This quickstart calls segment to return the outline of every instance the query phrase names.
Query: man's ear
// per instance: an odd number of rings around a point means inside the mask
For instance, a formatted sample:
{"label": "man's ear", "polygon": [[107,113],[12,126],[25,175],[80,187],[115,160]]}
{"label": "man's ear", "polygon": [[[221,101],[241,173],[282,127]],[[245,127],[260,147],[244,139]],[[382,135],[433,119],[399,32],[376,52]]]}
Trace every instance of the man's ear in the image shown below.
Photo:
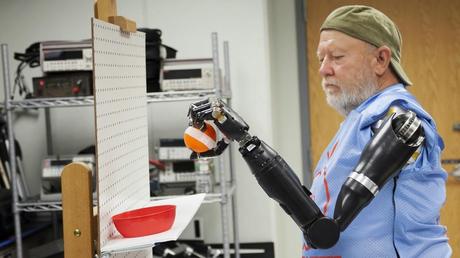
{"label": "man's ear", "polygon": [[376,50],[377,54],[376,58],[377,64],[375,68],[375,71],[378,76],[382,76],[389,67],[391,59],[391,50],[390,48],[386,46],[381,46],[383,47],[380,47]]}

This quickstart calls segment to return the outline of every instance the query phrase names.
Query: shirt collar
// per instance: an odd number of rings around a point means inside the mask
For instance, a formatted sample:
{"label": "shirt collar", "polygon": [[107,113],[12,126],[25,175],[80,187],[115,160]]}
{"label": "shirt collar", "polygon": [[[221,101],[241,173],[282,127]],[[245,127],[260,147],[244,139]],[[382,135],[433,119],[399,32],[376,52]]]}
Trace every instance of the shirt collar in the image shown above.
{"label": "shirt collar", "polygon": [[354,109],[358,112],[360,112],[362,111],[371,103],[377,98],[381,95],[385,94],[389,92],[401,91],[405,92],[406,90],[403,84],[399,83],[395,84],[394,84],[378,92],[372,96],[367,99],[363,102],[356,108]]}

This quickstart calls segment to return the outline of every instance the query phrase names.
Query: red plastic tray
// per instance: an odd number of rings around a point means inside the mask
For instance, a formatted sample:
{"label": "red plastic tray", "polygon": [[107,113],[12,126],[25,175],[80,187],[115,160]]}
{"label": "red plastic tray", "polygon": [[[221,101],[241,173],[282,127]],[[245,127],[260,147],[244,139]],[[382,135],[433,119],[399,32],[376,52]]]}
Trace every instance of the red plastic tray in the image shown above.
{"label": "red plastic tray", "polygon": [[175,219],[176,209],[176,205],[161,205],[159,206],[155,206],[142,208],[121,213],[113,216],[112,218],[116,228],[123,237],[140,237],[160,233],[169,230],[172,226]]}

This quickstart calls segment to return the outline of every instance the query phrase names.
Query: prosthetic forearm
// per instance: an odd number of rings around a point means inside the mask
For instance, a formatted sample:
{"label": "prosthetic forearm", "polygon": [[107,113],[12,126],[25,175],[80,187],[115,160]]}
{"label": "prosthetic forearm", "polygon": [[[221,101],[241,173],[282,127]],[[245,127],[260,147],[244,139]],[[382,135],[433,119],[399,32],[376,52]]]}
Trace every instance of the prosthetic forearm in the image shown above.
{"label": "prosthetic forearm", "polygon": [[[249,127],[236,113],[219,100],[198,102],[192,105],[189,111],[190,124],[198,128],[205,126],[204,120],[212,120],[222,133],[230,140],[237,141],[240,145],[239,150],[260,185],[269,197],[277,201],[280,205],[292,218],[302,231],[310,247],[317,248],[331,248],[338,240],[340,232],[344,230],[357,215],[373,198],[390,177],[396,175],[423,141],[423,131],[419,121],[413,112],[404,112],[390,116],[385,121],[364,149],[359,162],[343,186],[339,194],[333,219],[325,217],[310,197],[311,193],[303,186],[298,178],[289,166],[275,151],[262,141],[248,133]],[[223,150],[216,151],[212,150],[207,152],[206,156],[219,155]]]}
{"label": "prosthetic forearm", "polygon": [[339,227],[335,221],[324,216],[313,200],[309,197],[311,194],[307,188],[302,185],[298,178],[288,164],[270,147],[256,137],[252,137],[245,145],[241,146],[239,150],[245,160],[256,178],[258,183],[268,195],[270,197],[278,202],[288,215],[290,215],[295,222],[301,229],[308,244],[315,248],[327,248],[331,247],[337,242],[339,235]]}

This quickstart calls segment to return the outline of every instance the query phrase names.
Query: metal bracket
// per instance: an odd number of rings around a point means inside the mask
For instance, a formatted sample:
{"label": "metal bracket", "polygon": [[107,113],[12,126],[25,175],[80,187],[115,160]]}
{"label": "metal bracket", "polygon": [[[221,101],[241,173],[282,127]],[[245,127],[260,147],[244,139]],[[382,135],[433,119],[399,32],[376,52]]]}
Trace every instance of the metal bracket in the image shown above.
{"label": "metal bracket", "polygon": [[454,123],[453,127],[453,131],[460,132],[460,123]]}

